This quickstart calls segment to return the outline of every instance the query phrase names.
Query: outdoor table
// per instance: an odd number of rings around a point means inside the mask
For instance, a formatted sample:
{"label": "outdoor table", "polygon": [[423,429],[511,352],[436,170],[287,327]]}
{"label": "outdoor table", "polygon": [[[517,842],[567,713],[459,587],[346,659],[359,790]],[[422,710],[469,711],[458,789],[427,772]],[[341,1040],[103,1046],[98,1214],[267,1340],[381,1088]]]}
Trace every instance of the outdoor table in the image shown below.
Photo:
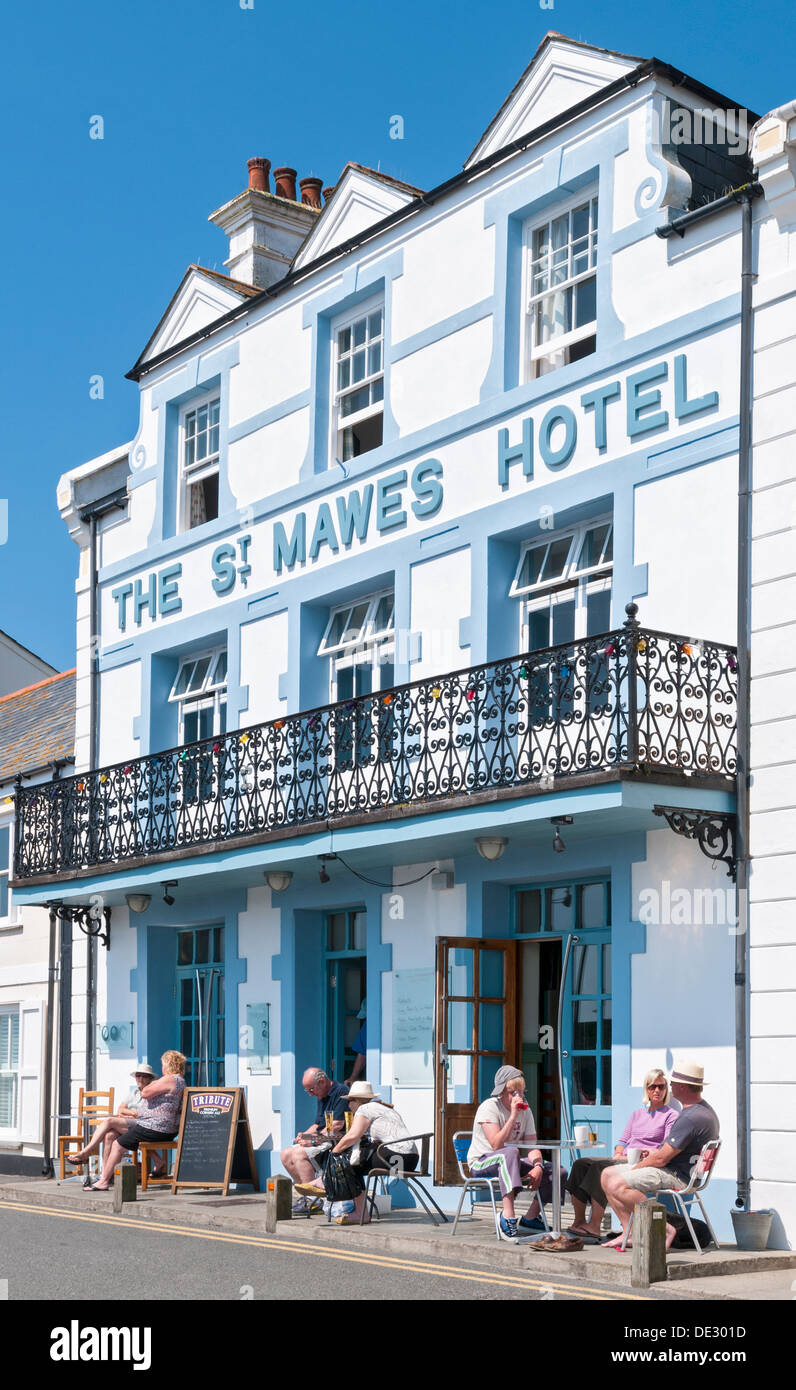
{"label": "outdoor table", "polygon": [[[572,1150],[577,1149],[583,1153],[606,1149],[606,1144],[581,1144],[573,1140],[565,1139],[556,1140],[536,1140],[532,1143],[528,1141],[520,1141],[514,1146],[520,1149],[532,1150],[537,1149],[541,1150],[548,1149],[552,1151],[553,1178],[552,1188],[553,1226],[551,1233],[556,1239],[561,1233],[561,1198],[560,1183],[561,1151],[565,1149]],[[535,1235],[519,1239],[539,1239]]]}

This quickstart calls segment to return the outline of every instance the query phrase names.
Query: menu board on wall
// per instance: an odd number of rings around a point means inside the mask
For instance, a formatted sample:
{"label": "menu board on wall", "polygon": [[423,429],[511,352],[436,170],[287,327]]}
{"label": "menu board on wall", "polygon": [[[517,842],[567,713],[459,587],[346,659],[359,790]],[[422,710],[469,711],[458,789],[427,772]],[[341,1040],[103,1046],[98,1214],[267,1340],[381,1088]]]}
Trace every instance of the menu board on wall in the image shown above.
{"label": "menu board on wall", "polygon": [[433,1068],[435,985],[435,973],[433,969],[395,972],[393,976],[392,1025],[393,1085],[404,1087],[433,1087]]}

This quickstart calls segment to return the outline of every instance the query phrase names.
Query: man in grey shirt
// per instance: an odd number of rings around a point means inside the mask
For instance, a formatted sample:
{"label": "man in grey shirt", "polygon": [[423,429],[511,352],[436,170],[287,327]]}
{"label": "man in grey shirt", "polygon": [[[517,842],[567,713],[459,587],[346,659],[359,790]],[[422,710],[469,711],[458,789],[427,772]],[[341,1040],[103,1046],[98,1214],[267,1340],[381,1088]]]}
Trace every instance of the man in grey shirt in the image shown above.
{"label": "man in grey shirt", "polygon": [[[633,1207],[648,1196],[660,1191],[681,1189],[689,1183],[693,1166],[706,1142],[719,1138],[719,1121],[711,1106],[703,1099],[704,1068],[691,1059],[683,1059],[671,1073],[671,1095],[683,1107],[662,1146],[645,1154],[640,1163],[631,1168],[624,1165],[606,1168],[601,1177],[606,1200],[621,1222],[623,1234],[607,1244],[618,1246],[622,1244]],[[676,1233],[675,1228],[667,1222],[666,1233],[666,1250],[670,1248]]]}

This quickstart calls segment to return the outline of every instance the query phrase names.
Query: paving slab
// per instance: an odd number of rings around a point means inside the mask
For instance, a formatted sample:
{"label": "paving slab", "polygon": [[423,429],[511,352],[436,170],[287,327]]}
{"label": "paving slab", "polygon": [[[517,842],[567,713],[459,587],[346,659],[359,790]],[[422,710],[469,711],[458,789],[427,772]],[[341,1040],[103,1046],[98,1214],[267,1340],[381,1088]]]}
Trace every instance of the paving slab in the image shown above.
{"label": "paving slab", "polygon": [[[587,1282],[630,1287],[632,1256],[594,1245],[574,1254],[534,1252],[527,1245],[497,1242],[490,1212],[478,1212],[461,1220],[454,1239],[451,1223],[434,1227],[420,1212],[398,1209],[365,1227],[340,1227],[320,1216],[295,1218],[279,1224],[276,1239],[359,1249],[416,1260],[434,1260],[512,1270],[532,1270],[545,1277],[565,1277]],[[710,1299],[793,1298],[796,1278],[796,1251],[742,1252],[728,1245],[699,1254],[694,1251],[672,1251],[667,1260],[668,1286],[673,1296]],[[170,1225],[223,1230],[235,1234],[265,1237],[265,1194],[234,1193],[224,1199],[219,1192],[173,1194],[161,1188],[141,1195],[122,1209],[125,1218]],[[5,1174],[0,1180],[0,1200],[80,1213],[112,1213],[112,1196],[87,1192],[78,1178],[62,1183],[40,1178],[9,1178]]]}

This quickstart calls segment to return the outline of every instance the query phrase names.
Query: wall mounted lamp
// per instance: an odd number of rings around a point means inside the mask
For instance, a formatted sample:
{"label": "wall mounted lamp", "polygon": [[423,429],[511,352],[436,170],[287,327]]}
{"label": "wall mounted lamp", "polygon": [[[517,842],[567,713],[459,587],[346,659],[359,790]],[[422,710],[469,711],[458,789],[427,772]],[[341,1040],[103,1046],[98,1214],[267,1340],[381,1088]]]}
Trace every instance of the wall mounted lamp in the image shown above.
{"label": "wall mounted lamp", "polygon": [[274,892],[280,893],[286,890],[289,886],[292,880],[293,874],[291,871],[279,870],[265,871],[265,880],[270,889]]}
{"label": "wall mounted lamp", "polygon": [[494,862],[500,859],[503,854],[508,843],[508,839],[501,837],[478,837],[475,841],[478,852],[483,859],[489,862]]}
{"label": "wall mounted lamp", "polygon": [[126,902],[130,910],[135,913],[142,913],[146,911],[150,904],[151,900],[151,895],[147,893],[130,893],[125,895]]}

